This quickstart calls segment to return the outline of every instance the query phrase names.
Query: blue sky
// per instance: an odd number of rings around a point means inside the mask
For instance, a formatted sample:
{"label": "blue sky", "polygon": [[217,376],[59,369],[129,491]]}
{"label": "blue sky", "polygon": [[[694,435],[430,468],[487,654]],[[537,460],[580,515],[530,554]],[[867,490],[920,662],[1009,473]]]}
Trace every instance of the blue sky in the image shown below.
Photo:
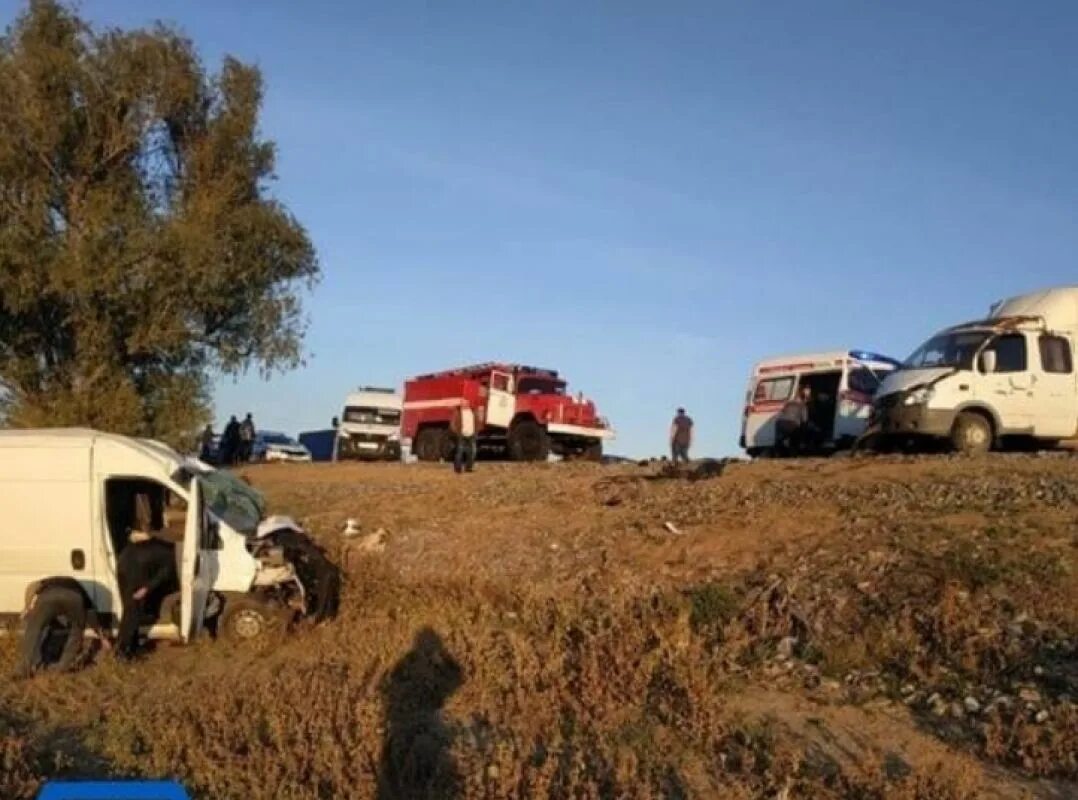
{"label": "blue sky", "polygon": [[980,314],[999,296],[1076,280],[1078,182],[1078,4],[993,2],[545,3],[413,3],[82,0],[82,13],[95,23],[129,26],[159,18],[180,25],[214,67],[227,52],[263,68],[267,89],[262,131],[279,145],[277,194],[306,225],[320,253],[325,279],[310,299],[309,366],[265,382],[253,377],[218,383],[217,416],[253,410],[262,425],[292,432],[326,425],[349,388],[360,383],[392,384],[411,374],[477,360],[506,359],[554,367],[598,403],[620,432],[613,450],[637,456],[662,451],[672,410],[684,404],[698,423],[698,455],[735,453],[747,372],[755,359],[783,352],[857,345],[903,357],[936,327]]}

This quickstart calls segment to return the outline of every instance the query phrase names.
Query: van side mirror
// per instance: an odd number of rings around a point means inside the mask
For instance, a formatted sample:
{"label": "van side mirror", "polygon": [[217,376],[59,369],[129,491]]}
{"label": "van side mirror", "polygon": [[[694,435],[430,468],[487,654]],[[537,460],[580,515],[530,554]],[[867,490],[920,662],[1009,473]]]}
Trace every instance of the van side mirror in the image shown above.
{"label": "van side mirror", "polygon": [[339,421],[337,417],[333,417],[331,421],[331,427],[335,429],[339,427]]}
{"label": "van side mirror", "polygon": [[982,372],[989,374],[995,373],[997,368],[997,353],[993,350],[989,349],[982,352],[980,358]]}

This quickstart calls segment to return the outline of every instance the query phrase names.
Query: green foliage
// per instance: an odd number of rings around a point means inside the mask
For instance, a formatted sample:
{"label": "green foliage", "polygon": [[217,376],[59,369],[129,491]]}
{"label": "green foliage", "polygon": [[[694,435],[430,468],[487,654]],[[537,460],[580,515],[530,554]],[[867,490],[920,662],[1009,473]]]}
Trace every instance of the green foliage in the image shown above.
{"label": "green foliage", "polygon": [[265,373],[298,365],[305,326],[299,295],[317,279],[319,270],[313,246],[301,225],[266,192],[274,169],[275,146],[259,137],[257,127],[263,85],[258,70],[227,57],[218,75],[207,74],[191,42],[170,28],[96,31],[55,0],[33,0],[0,41],[0,396],[0,411],[11,425],[77,424],[180,441],[192,434],[208,415],[208,379],[216,371],[235,375],[255,367]]}

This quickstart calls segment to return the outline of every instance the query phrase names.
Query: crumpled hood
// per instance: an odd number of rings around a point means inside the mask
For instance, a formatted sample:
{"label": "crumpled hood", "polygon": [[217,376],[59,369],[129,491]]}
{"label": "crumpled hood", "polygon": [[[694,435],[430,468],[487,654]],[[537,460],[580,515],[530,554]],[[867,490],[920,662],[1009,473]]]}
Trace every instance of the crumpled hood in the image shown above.
{"label": "crumpled hood", "polygon": [[949,367],[932,367],[934,368],[904,369],[895,371],[887,375],[878,390],[876,395],[877,399],[899,392],[906,391],[932,383],[954,373],[956,369]]}

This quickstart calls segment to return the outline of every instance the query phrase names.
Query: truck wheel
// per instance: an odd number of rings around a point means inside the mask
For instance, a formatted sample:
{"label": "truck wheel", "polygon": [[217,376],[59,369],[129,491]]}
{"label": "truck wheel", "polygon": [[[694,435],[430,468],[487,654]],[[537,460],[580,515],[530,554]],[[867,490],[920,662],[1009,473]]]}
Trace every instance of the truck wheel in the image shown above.
{"label": "truck wheel", "polygon": [[21,643],[17,670],[20,675],[29,676],[37,672],[47,670],[66,671],[74,667],[79,654],[87,620],[87,612],[82,598],[75,590],[57,587],[45,590],[38,595],[28,616]]}
{"label": "truck wheel", "polygon": [[426,428],[418,432],[415,443],[415,454],[420,461],[435,462],[442,460],[446,450],[448,437],[445,430],[440,428]]}
{"label": "truck wheel", "polygon": [[967,454],[982,454],[990,451],[993,441],[993,434],[991,425],[987,419],[980,414],[972,412],[960,412],[957,417],[951,430],[951,442],[954,449],[959,452]]}
{"label": "truck wheel", "polygon": [[550,452],[550,441],[546,430],[534,420],[524,420],[517,423],[511,428],[508,438],[508,447],[511,460],[518,461],[546,461]]}
{"label": "truck wheel", "polygon": [[257,599],[240,597],[226,600],[217,629],[218,636],[233,642],[249,642],[263,639],[279,627],[283,620],[283,614],[278,610]]}
{"label": "truck wheel", "polygon": [[601,441],[588,445],[583,452],[583,459],[587,461],[596,462],[601,462],[603,455],[603,446]]}

